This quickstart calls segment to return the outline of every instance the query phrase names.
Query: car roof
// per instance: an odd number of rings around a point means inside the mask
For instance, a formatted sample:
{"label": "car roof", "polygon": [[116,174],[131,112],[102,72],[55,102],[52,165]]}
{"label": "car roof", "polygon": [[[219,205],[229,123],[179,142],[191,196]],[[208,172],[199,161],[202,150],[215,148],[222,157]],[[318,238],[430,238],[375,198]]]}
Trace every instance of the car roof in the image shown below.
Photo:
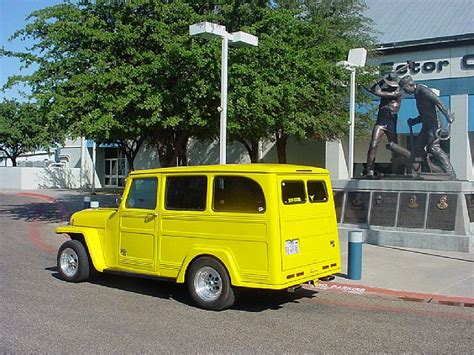
{"label": "car roof", "polygon": [[226,164],[224,165],[211,165],[189,166],[172,167],[141,170],[137,170],[130,173],[132,175],[166,173],[270,173],[283,174],[306,173],[328,174],[330,172],[325,169],[312,166],[285,164]]}

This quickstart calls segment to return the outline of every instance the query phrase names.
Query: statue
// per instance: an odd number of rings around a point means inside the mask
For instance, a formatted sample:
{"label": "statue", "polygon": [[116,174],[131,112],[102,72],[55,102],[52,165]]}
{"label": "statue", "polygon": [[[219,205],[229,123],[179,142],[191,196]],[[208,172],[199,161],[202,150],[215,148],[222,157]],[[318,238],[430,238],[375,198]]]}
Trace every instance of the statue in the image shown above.
{"label": "statue", "polygon": [[[447,155],[440,145],[440,140],[449,139],[450,126],[454,120],[454,116],[449,110],[429,88],[420,84],[416,84],[411,76],[407,75],[399,81],[399,87],[409,94],[414,94],[419,115],[417,118],[410,118],[407,122],[410,128],[415,125],[421,123],[422,127],[421,131],[412,147],[412,153],[394,143],[390,142],[387,146],[387,148],[403,155],[415,163],[414,166],[422,161],[426,161],[432,171],[437,172],[441,172],[446,175],[445,179],[456,179],[455,173]],[[440,121],[438,117],[438,110],[444,115],[448,123],[447,129],[443,129]],[[421,168],[415,167],[414,169],[419,171]],[[430,159],[433,158],[433,163]]]}
{"label": "statue", "polygon": [[[370,178],[374,177],[374,167],[377,148],[384,135],[386,135],[388,142],[398,144],[397,129],[397,120],[401,102],[401,91],[399,85],[399,79],[397,73],[391,72],[375,83],[368,91],[381,98],[377,116],[377,120],[373,128],[371,140],[367,154],[366,178]],[[395,152],[392,150],[392,163],[395,159]]]}

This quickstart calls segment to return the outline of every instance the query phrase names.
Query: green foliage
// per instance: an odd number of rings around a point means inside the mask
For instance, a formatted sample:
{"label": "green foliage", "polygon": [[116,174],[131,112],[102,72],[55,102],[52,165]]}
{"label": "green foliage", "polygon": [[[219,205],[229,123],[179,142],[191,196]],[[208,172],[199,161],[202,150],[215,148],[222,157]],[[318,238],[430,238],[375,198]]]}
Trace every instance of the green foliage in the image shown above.
{"label": "green foliage", "polygon": [[[350,48],[356,43],[355,38],[360,34],[351,34],[354,24],[345,18],[347,14],[339,21],[318,11],[313,16],[301,10],[301,3],[296,7],[290,6],[292,2],[286,2],[285,8],[279,7],[253,10],[253,20],[245,29],[259,37],[259,49],[253,48],[231,51],[229,89],[231,101],[229,107],[229,131],[232,138],[242,142],[252,156],[252,142],[258,142],[259,138],[276,139],[280,162],[286,162],[285,149],[286,141],[290,135],[298,139],[313,139],[332,140],[340,137],[347,131],[348,109],[347,101],[348,91],[347,86],[349,76],[346,70],[336,67],[336,62],[345,58]],[[318,5],[322,6],[329,1],[323,1]],[[371,39],[365,38],[367,44]]]}
{"label": "green foliage", "polygon": [[216,103],[219,86],[214,85],[218,74],[217,61],[218,45],[193,45],[188,33],[189,24],[201,20],[190,6],[181,2],[163,3],[159,1],[90,1],[84,0],[77,3],[65,3],[40,10],[30,15],[31,23],[15,34],[13,38],[30,37],[37,42],[30,53],[7,53],[21,58],[26,64],[37,63],[39,68],[30,76],[21,78],[31,84],[33,97],[49,112],[49,120],[56,123],[71,136],[81,135],[101,142],[117,142],[124,150],[132,167],[134,158],[145,139],[171,150],[176,136],[185,135],[184,141],[193,133],[197,134],[217,119],[217,111],[207,109]]}
{"label": "green foliage", "polygon": [[260,138],[276,139],[283,162],[286,141],[290,135],[297,138],[336,139],[347,130],[347,88],[342,84],[348,81],[347,71],[335,66],[336,62],[345,58],[350,47],[371,44],[368,23],[361,14],[362,0],[231,1],[81,0],[48,7],[32,13],[26,27],[13,35],[12,39],[31,38],[36,44],[26,54],[1,51],[0,55],[17,56],[27,66],[36,63],[37,69],[29,76],[11,78],[9,85],[25,80],[32,89],[32,97],[46,113],[45,120],[50,128],[72,136],[84,136],[100,142],[116,142],[123,149],[132,168],[134,159],[145,140],[157,147],[162,165],[186,162],[186,146],[190,137],[213,138],[217,136],[220,80],[220,42],[189,37],[188,25],[206,20],[224,24],[229,32],[243,30],[259,36],[259,48],[230,49],[229,54],[229,136],[244,143],[255,162],[256,144]]}
{"label": "green foliage", "polygon": [[8,158],[12,160],[13,166],[16,166],[16,159],[20,155],[42,147],[47,148],[52,144],[54,140],[50,129],[43,120],[43,116],[37,105],[29,103],[22,103],[12,100],[4,100],[0,105],[0,151],[4,152]]}

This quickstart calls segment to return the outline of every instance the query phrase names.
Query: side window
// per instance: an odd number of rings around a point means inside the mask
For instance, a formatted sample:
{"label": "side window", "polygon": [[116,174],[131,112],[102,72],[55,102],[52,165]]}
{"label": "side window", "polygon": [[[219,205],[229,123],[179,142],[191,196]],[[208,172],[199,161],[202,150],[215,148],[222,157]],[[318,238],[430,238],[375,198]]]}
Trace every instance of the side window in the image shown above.
{"label": "side window", "polygon": [[224,212],[264,213],[266,209],[266,204],[264,194],[260,185],[255,181],[249,178],[236,176],[217,176],[214,178],[213,211]]}
{"label": "side window", "polygon": [[207,176],[175,176],[173,177],[167,177],[166,182],[165,208],[169,210],[180,210],[203,211],[206,207],[207,183]]}
{"label": "side window", "polygon": [[306,201],[306,197],[305,186],[303,181],[282,181],[282,197],[283,203],[287,205],[305,203]]}
{"label": "side window", "polygon": [[329,201],[328,200],[328,196],[325,182],[323,181],[308,181],[307,183],[308,195],[310,203],[325,202]]}
{"label": "side window", "polygon": [[132,184],[127,197],[126,204],[126,208],[149,209],[156,209],[157,191],[158,182],[157,178],[136,178],[132,180]]}

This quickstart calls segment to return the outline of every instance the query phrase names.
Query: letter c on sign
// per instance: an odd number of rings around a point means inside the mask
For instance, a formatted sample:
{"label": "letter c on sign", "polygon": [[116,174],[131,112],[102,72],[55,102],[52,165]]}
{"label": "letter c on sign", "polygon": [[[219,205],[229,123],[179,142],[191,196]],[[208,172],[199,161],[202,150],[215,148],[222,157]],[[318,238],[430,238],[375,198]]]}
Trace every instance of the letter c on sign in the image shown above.
{"label": "letter c on sign", "polygon": [[461,60],[461,65],[463,69],[474,69],[474,54],[466,54],[468,55],[464,55]]}

